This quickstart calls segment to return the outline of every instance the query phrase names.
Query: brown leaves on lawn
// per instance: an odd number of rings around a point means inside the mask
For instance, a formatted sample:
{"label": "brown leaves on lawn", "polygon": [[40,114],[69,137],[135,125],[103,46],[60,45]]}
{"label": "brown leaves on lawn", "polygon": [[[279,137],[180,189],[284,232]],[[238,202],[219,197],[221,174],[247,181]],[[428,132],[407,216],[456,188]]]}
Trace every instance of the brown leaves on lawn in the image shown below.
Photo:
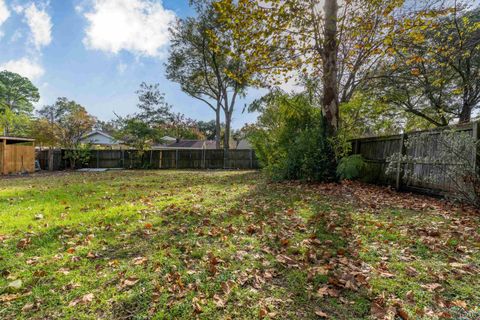
{"label": "brown leaves on lawn", "polygon": [[73,300],[69,303],[69,307],[73,307],[80,304],[84,304],[82,305],[88,304],[93,301],[94,297],[94,294],[92,293],[88,293],[80,297],[79,297]]}
{"label": "brown leaves on lawn", "polygon": [[24,238],[20,240],[17,244],[17,248],[20,249],[24,249],[31,243],[31,239],[29,238]]}
{"label": "brown leaves on lawn", "polygon": [[216,274],[218,271],[217,265],[218,265],[223,261],[218,258],[212,253],[210,253],[212,252],[208,253],[208,271],[212,276]]}
{"label": "brown leaves on lawn", "polygon": [[321,318],[327,319],[329,318],[327,313],[324,312],[318,309],[316,310],[315,311],[315,315],[319,316]]}

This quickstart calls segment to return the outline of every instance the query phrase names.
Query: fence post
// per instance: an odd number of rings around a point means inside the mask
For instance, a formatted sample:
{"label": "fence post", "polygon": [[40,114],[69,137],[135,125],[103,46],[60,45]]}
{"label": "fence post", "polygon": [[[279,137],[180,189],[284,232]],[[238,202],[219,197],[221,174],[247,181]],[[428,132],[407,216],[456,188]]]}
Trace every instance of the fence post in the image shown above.
{"label": "fence post", "polygon": [[250,149],[250,168],[253,169],[253,149]]}
{"label": "fence post", "polygon": [[176,149],[175,152],[175,168],[178,169],[178,149]]}
{"label": "fence post", "polygon": [[224,148],[223,151],[224,154],[223,161],[224,159],[223,163],[224,161],[223,165],[223,169],[227,169],[227,164],[228,158],[227,160],[228,154],[228,149]]}
{"label": "fence post", "polygon": [[356,140],[355,141],[354,154],[359,154],[359,148],[360,142],[358,139]]}
{"label": "fence post", "polygon": [[54,154],[53,149],[49,148],[47,152],[47,164],[49,172],[54,170]]}
{"label": "fence post", "polygon": [[473,153],[472,158],[473,156],[472,162],[473,160],[473,171],[475,175],[478,169],[479,153],[478,139],[479,141],[479,125],[478,121],[474,121],[472,125],[472,137],[474,138],[475,142]]}
{"label": "fence post", "polygon": [[402,163],[401,159],[405,151],[404,144],[405,134],[404,132],[401,136],[400,141],[400,151],[399,149],[400,158],[397,164],[396,181],[396,182],[395,186],[397,190],[400,190],[402,181],[401,174],[402,176]]}

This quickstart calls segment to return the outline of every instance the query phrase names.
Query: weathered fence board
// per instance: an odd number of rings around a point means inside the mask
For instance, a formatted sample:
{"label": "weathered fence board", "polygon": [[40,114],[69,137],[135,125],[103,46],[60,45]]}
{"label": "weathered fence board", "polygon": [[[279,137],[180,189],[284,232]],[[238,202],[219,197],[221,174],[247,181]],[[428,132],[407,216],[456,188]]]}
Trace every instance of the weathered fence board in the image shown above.
{"label": "weathered fence board", "polygon": [[[90,151],[89,162],[83,165],[77,164],[77,168],[81,167],[94,168],[120,168],[133,169],[137,168],[150,169],[258,169],[259,165],[254,150],[230,150],[226,152],[222,149],[195,150],[175,149],[173,150],[149,150],[142,152],[135,150],[94,150]],[[70,163],[66,156],[68,150],[45,150],[38,151],[36,157],[39,162],[42,169],[49,170],[62,170],[70,168]]]}
{"label": "weathered fence board", "polygon": [[[449,129],[449,127],[427,131],[412,132],[399,135],[355,139],[351,141],[353,154],[360,154],[365,160],[367,164],[367,168],[363,178],[369,182],[380,184],[388,184],[394,186],[398,189],[408,189],[437,194],[444,194],[452,190],[451,181],[442,174],[445,170],[446,165],[441,165],[430,162],[427,160],[421,162],[411,163],[402,163],[398,165],[395,174],[386,175],[386,171],[388,164],[388,158],[394,154],[399,153],[417,158],[434,159],[442,152],[438,137],[444,130]],[[478,138],[478,123],[471,123],[465,125],[453,127],[456,132],[465,132]],[[409,147],[404,144],[407,138],[423,133],[428,133],[428,138],[421,143]],[[412,169],[419,179],[405,181],[402,177],[404,171],[408,168]],[[477,150],[467,150],[467,152],[472,152],[473,157],[477,157]],[[432,176],[439,177],[432,181]]]}

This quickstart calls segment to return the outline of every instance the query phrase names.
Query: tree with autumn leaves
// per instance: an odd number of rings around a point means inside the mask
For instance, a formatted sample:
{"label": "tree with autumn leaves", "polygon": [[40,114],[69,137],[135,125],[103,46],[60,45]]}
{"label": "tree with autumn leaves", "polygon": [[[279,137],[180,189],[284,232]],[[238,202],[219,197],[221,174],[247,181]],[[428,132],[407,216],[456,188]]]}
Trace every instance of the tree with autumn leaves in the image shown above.
{"label": "tree with autumn leaves", "polygon": [[[324,136],[334,144],[342,124],[340,108],[351,101],[355,94],[367,91],[379,97],[379,102],[412,114],[434,125],[445,125],[457,117],[461,122],[470,121],[472,110],[478,105],[478,93],[477,54],[479,25],[476,18],[477,14],[464,4],[457,2],[432,1],[350,0],[346,1],[330,0],[294,0],[290,1],[272,0],[261,1],[245,0],[222,0],[212,3],[220,16],[224,28],[228,29],[240,49],[228,54],[246,60],[246,68],[254,77],[250,84],[265,86],[279,85],[294,73],[318,86],[318,101],[324,125]],[[331,153],[332,167],[336,164],[335,154]]]}
{"label": "tree with autumn leaves", "polygon": [[[292,72],[298,72],[304,77],[314,78],[321,88],[320,106],[323,123],[323,136],[333,144],[341,124],[339,106],[350,100],[354,93],[369,77],[371,68],[383,53],[384,39],[393,29],[391,16],[397,7],[401,5],[401,1],[381,1],[359,0],[345,1],[340,7],[337,0],[325,0],[323,6],[320,0],[297,0],[291,1],[269,0],[260,2],[247,0],[234,1],[230,0],[222,0],[213,3],[219,13],[224,27],[228,29],[241,50],[229,54],[245,60],[247,70],[256,76],[254,83],[265,85],[278,85],[284,80],[288,80]],[[329,157],[333,173],[336,164],[336,156],[332,145]]]}
{"label": "tree with autumn leaves", "polygon": [[441,6],[428,11],[417,11],[407,12],[395,21],[395,32],[391,33],[384,41],[389,46],[377,69],[376,78],[371,82],[371,86],[381,100],[423,119],[434,126],[445,126],[458,119],[459,123],[469,122],[475,109],[480,101],[480,12],[478,8],[473,8],[463,3],[454,3],[454,6]]}

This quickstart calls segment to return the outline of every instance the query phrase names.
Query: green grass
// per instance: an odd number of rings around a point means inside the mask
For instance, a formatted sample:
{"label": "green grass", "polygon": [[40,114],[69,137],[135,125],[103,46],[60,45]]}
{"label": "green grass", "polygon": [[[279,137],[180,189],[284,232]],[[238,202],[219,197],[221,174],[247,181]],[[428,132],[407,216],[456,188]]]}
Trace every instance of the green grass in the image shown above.
{"label": "green grass", "polygon": [[[317,319],[316,310],[324,311],[333,319],[369,319],[371,302],[382,295],[385,308],[392,305],[405,311],[413,318],[431,318],[432,313],[422,314],[423,309],[437,313],[443,310],[438,302],[465,301],[470,309],[480,304],[480,280],[477,274],[480,262],[478,216],[463,213],[456,209],[445,211],[438,209],[420,210],[388,204],[374,209],[359,204],[339,185],[304,185],[297,183],[268,183],[257,172],[141,171],[122,171],[102,173],[69,173],[0,180],[0,319],[202,319]],[[327,286],[338,294],[318,295],[317,290]],[[439,283],[442,287],[430,293],[423,285]],[[440,231],[433,236],[424,236],[432,227]],[[414,267],[418,274],[412,277],[406,267]],[[378,271],[386,269],[394,277],[386,277]],[[20,288],[11,287],[15,280],[21,280]],[[406,293],[415,298],[407,303]],[[365,186],[355,185],[361,193]]]}

